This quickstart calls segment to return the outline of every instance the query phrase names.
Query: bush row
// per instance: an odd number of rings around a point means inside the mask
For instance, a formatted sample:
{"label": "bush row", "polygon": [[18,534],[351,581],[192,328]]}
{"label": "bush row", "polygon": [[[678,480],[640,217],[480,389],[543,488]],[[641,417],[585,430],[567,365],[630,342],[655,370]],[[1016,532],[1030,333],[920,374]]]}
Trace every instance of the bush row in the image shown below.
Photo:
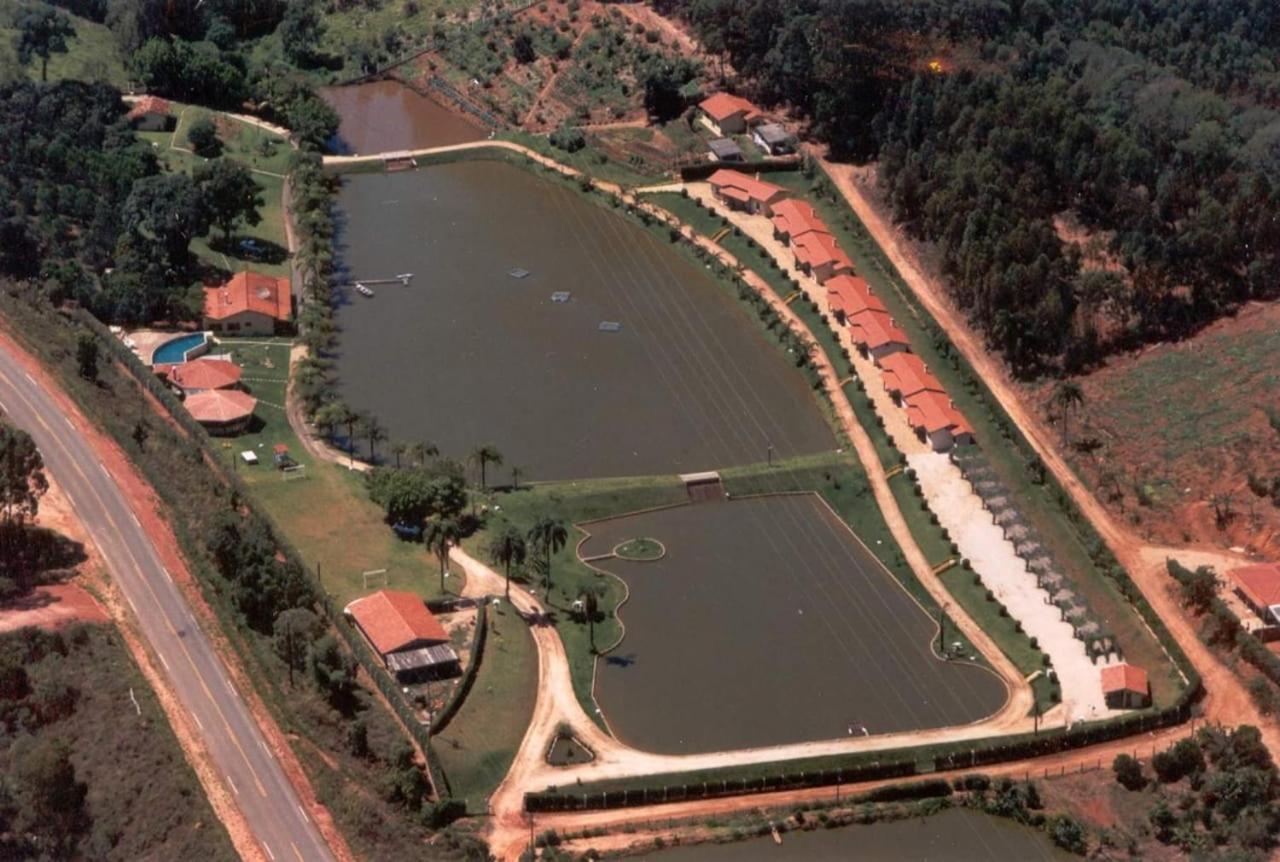
{"label": "bush row", "polygon": [[445,729],[461,707],[474,683],[480,665],[483,659],[483,652],[487,636],[488,602],[480,602],[477,611],[476,629],[472,642],[471,658],[463,677],[455,688],[454,693],[447,704],[435,717],[430,729],[430,734],[434,736]]}

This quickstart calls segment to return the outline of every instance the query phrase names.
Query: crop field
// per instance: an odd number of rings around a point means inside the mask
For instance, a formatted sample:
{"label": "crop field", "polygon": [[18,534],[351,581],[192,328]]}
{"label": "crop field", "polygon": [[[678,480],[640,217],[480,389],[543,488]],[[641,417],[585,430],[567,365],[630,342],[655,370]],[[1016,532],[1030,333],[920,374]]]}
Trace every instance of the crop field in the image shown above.
{"label": "crop field", "polygon": [[970,723],[996,711],[1007,697],[1003,684],[988,669],[936,658],[937,624],[816,495],[787,495],[683,506],[583,525],[590,537],[579,550],[585,558],[607,552],[620,543],[639,536],[656,538],[668,551],[659,561],[634,562],[613,558],[594,564],[626,580],[630,596],[619,612],[627,634],[620,645],[599,662],[596,695],[608,722],[621,739],[639,748],[667,753],[689,753]]}
{"label": "crop field", "polygon": [[412,284],[377,284],[373,299],[352,292],[337,314],[342,333],[338,366],[343,396],[351,406],[377,414],[397,439],[434,441],[445,455],[463,460],[478,444],[493,443],[504,454],[504,466],[489,475],[502,484],[514,465],[529,479],[584,478],[688,472],[764,460],[770,451],[781,458],[833,449],[836,442],[804,377],[769,341],[732,295],[651,233],[605,212],[576,192],[505,163],[471,161],[395,175],[348,176],[339,201],[346,217],[341,252],[347,280],[381,279],[414,272]]}

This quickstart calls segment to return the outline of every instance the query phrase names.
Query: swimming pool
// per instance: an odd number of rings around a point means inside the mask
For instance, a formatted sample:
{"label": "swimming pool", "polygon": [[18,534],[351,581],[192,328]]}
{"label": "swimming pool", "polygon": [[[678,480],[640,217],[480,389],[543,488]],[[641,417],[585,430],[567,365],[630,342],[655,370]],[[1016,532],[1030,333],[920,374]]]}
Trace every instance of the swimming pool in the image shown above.
{"label": "swimming pool", "polygon": [[174,364],[181,363],[200,355],[207,350],[208,340],[206,333],[201,332],[177,337],[164,343],[154,350],[152,357],[152,364]]}

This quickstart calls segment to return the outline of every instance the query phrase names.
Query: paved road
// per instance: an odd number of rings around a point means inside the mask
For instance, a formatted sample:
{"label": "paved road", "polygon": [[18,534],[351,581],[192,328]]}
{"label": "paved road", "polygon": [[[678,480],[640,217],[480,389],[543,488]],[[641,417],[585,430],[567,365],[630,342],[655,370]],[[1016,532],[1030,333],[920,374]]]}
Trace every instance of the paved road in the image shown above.
{"label": "paved road", "polygon": [[215,769],[221,773],[266,856],[272,860],[330,860],[334,858],[300,801],[244,703],[232,685],[227,670],[199,626],[111,474],[49,396],[10,355],[0,348],[0,407],[13,422],[31,433],[43,456],[48,471],[66,494],[138,619],[141,631],[156,652],[181,705],[191,713]]}

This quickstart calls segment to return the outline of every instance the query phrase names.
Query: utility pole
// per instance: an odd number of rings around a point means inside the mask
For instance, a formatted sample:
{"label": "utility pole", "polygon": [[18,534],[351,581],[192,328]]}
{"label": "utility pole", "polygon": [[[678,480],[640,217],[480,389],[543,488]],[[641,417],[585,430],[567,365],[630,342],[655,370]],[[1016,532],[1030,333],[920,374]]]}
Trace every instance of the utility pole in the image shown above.
{"label": "utility pole", "polygon": [[770,468],[772,466],[774,449],[773,443],[769,442],[767,446],[767,463]]}

